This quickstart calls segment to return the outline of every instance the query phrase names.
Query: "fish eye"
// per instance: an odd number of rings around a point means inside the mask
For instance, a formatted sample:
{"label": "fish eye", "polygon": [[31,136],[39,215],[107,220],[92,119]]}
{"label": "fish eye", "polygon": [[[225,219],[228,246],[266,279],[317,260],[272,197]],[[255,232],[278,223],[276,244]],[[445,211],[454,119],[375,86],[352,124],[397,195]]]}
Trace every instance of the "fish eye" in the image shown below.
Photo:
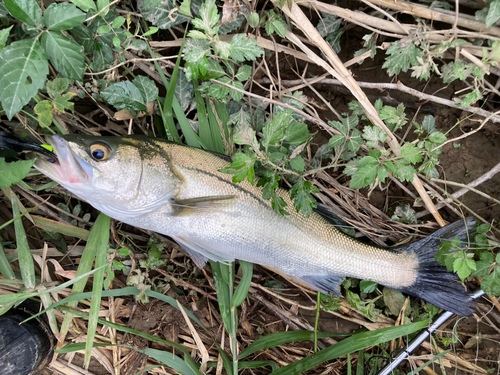
{"label": "fish eye", "polygon": [[100,143],[96,143],[90,146],[90,154],[94,160],[99,161],[103,161],[108,159],[111,155],[111,151],[110,147],[104,144]]}

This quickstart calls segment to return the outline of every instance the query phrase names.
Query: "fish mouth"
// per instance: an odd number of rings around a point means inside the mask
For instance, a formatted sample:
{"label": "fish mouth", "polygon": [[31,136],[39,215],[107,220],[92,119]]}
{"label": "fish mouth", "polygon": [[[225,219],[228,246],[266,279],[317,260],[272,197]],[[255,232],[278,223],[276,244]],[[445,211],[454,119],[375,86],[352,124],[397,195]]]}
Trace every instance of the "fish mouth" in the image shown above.
{"label": "fish mouth", "polygon": [[44,174],[62,185],[85,183],[89,182],[92,180],[94,173],[94,168],[74,153],[69,144],[63,137],[55,135],[53,136],[47,137],[47,143],[53,147],[53,152],[57,157],[57,161],[53,162],[48,161],[41,158],[37,158],[34,167]]}

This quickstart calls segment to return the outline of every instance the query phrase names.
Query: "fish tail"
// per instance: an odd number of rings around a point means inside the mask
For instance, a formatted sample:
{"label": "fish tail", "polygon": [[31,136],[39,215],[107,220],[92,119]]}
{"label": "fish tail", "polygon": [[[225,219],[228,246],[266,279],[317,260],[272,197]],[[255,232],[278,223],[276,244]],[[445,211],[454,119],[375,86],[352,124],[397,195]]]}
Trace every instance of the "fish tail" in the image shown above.
{"label": "fish tail", "polygon": [[468,241],[468,234],[475,224],[475,220],[470,217],[463,219],[440,229],[431,235],[421,240],[411,244],[400,247],[397,251],[405,251],[414,253],[418,256],[419,264],[417,279],[411,286],[402,288],[393,288],[402,292],[422,299],[446,310],[462,316],[471,316],[476,308],[471,294],[460,281],[459,277],[454,273],[449,273],[446,268],[437,262],[434,257],[441,244],[444,240],[451,240],[456,237],[459,237],[463,243]]}

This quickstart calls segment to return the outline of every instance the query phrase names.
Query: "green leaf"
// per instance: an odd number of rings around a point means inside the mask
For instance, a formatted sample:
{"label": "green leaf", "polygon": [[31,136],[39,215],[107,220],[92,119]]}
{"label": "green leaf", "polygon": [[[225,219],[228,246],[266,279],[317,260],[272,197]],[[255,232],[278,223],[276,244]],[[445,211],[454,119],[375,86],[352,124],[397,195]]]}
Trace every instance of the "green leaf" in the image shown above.
{"label": "green leaf", "polygon": [[404,159],[409,162],[409,163],[414,164],[418,163],[422,161],[422,157],[420,153],[420,149],[409,142],[406,142],[401,148],[401,153]]}
{"label": "green leaf", "polygon": [[253,272],[253,265],[252,263],[240,260],[239,262],[242,272],[242,277],[231,299],[231,307],[234,308],[240,306],[247,297],[252,278]]}
{"label": "green leaf", "polygon": [[109,33],[111,31],[111,27],[109,25],[105,24],[98,27],[96,31],[96,34],[101,35]]}
{"label": "green leaf", "polygon": [[0,65],[4,73],[0,75],[0,100],[8,118],[10,119],[28,103],[30,99],[36,95],[39,89],[43,88],[48,74],[49,73],[47,56],[39,41],[35,39],[28,39],[12,43],[0,52]]}
{"label": "green leaf", "polygon": [[294,201],[294,205],[298,213],[300,210],[305,216],[309,216],[313,212],[313,208],[316,208],[317,204],[316,200],[311,194],[311,192],[315,193],[319,193],[319,189],[315,186],[309,181],[301,180],[292,187],[291,192],[291,197]]}
{"label": "green leaf", "polygon": [[138,3],[140,12],[145,19],[161,29],[168,29],[174,26],[188,21],[191,18],[183,15],[176,11],[173,11],[176,5],[174,0],[145,0]]}
{"label": "green leaf", "polygon": [[47,81],[46,85],[49,96],[53,99],[54,99],[61,96],[63,92],[64,92],[68,89],[69,85],[69,80],[66,78],[55,78],[55,79],[51,81]]}
{"label": "green leaf", "polygon": [[396,290],[384,286],[383,291],[383,296],[384,302],[389,309],[392,315],[398,316],[404,304],[406,298],[402,293]]}
{"label": "green leaf", "polygon": [[423,120],[422,125],[423,129],[429,134],[431,134],[437,131],[437,130],[435,127],[435,120],[434,116],[430,115],[426,115]]}
{"label": "green leaf", "polygon": [[429,135],[429,140],[434,143],[438,145],[443,143],[447,140],[446,136],[443,133],[435,131]]}
{"label": "green leaf", "polygon": [[[259,351],[293,342],[308,341],[313,341],[316,333],[309,331],[285,331],[283,332],[278,332],[269,334],[254,341],[238,355],[238,360],[241,360]],[[317,337],[322,338],[342,336],[345,336],[349,334],[323,332],[317,332]]]}
{"label": "green leaf", "polygon": [[150,78],[140,75],[142,76],[136,76],[136,78],[132,81],[133,83],[141,93],[143,99],[143,103],[146,104],[154,101],[157,99],[159,92],[158,88],[154,82]]}
{"label": "green leaf", "polygon": [[165,365],[171,368],[175,371],[180,374],[189,375],[198,375],[201,373],[198,371],[194,371],[183,359],[176,355],[167,351],[149,348],[137,351],[140,353],[143,353],[147,356],[152,358],[159,362],[160,364]]}
{"label": "green leaf", "polygon": [[264,140],[262,142],[263,146],[267,149],[268,145],[276,145],[284,138],[285,132],[286,127],[290,124],[292,111],[291,110],[287,110],[279,113],[275,115],[272,121],[267,123],[263,129]]}
{"label": "green leaf", "polygon": [[468,94],[464,97],[463,101],[458,103],[459,106],[464,107],[470,106],[476,102],[478,100],[482,99],[483,96],[479,90],[479,89],[477,89],[472,92]]}
{"label": "green leaf", "polygon": [[496,266],[491,274],[484,278],[481,283],[481,289],[487,294],[493,296],[499,296],[500,294],[500,267]]}
{"label": "green leaf", "polygon": [[493,255],[491,253],[487,252],[482,252],[480,255],[480,260],[476,262],[476,269],[472,271],[472,276],[480,278],[484,278],[490,273],[490,269],[495,260]]}
{"label": "green leaf", "polygon": [[62,3],[52,3],[45,11],[43,16],[46,27],[50,30],[56,31],[65,30],[69,30],[78,25],[82,24],[86,18],[86,14],[81,11],[73,4],[64,2]]}
{"label": "green leaf", "polygon": [[234,175],[233,176],[233,182],[241,182],[245,180],[245,178],[253,185],[255,179],[254,166],[256,159],[254,155],[250,156],[242,153],[238,153],[234,155],[233,160],[230,166],[222,169],[221,168],[220,172]]}
{"label": "green leaf", "polygon": [[216,25],[220,17],[218,13],[216,3],[215,5],[215,0],[206,0],[202,5],[199,10],[200,18],[195,18],[192,22],[194,26],[200,29],[205,31],[208,35],[214,35],[213,27]]}
{"label": "green leaf", "polygon": [[39,123],[42,127],[46,127],[47,128],[51,126],[53,117],[53,108],[52,103],[48,100],[45,100],[38,102],[35,107],[34,110],[37,115]]}
{"label": "green leaf", "polygon": [[0,189],[4,189],[9,187],[20,182],[29,172],[31,168],[36,159],[23,161],[18,161],[10,163],[6,163],[4,158],[0,158]]}
{"label": "green leaf", "polygon": [[[357,164],[359,166],[356,171],[353,175],[350,182],[350,188],[355,189],[360,189],[368,186],[372,184],[375,180],[377,176],[377,160],[370,156],[366,156]],[[369,158],[374,159],[375,163],[367,163],[361,166],[359,164],[364,160]]]}
{"label": "green leaf", "polygon": [[192,17],[191,9],[191,0],[183,0],[179,8],[179,12],[184,15],[190,17]]}
{"label": "green leaf", "polygon": [[285,136],[284,141],[285,143],[298,146],[303,144],[309,141],[313,136],[313,134],[309,133],[308,127],[305,123],[299,122],[294,122],[289,124],[285,131]]}
{"label": "green leaf", "polygon": [[383,144],[385,141],[387,137],[387,135],[380,127],[376,126],[366,126],[363,128],[363,132],[362,136],[364,140],[365,138],[366,144],[366,146],[371,147],[375,147],[379,142]]}
{"label": "green leaf", "polygon": [[83,74],[85,70],[85,56],[83,52],[83,47],[67,37],[57,32],[48,31],[42,34],[42,43],[47,54],[51,62],[54,66],[56,70],[68,78],[83,81]]}
{"label": "green leaf", "polygon": [[95,44],[95,51],[93,55],[93,60],[90,66],[91,69],[98,72],[106,69],[110,67],[114,60],[113,51],[110,46],[100,41]]}
{"label": "green leaf", "polygon": [[370,293],[374,292],[377,288],[378,287],[378,283],[372,281],[364,280],[360,282],[360,290],[364,293]]}
{"label": "green leaf", "polygon": [[269,16],[268,20],[265,25],[265,29],[267,34],[270,35],[276,32],[280,37],[285,38],[286,36],[286,24],[279,15],[274,12],[274,10],[270,10],[269,12]]}
{"label": "green leaf", "polygon": [[112,27],[113,29],[117,29],[124,25],[124,24],[126,21],[126,19],[124,17],[120,16],[114,19],[112,23]]}
{"label": "green leaf", "polygon": [[230,48],[230,55],[235,61],[240,63],[246,60],[252,61],[263,54],[263,50],[258,46],[256,40],[247,38],[245,34],[236,34],[231,41]]}
{"label": "green leaf", "polygon": [[66,110],[73,111],[74,105],[75,104],[69,101],[76,95],[76,94],[72,92],[69,92],[55,99],[53,105],[55,109],[64,114]]}
{"label": "green leaf", "polygon": [[101,93],[102,98],[108,103],[119,109],[124,109],[138,111],[142,111],[146,109],[146,104],[140,90],[130,81],[124,81],[117,83],[113,83]]}
{"label": "green leaf", "polygon": [[334,15],[329,14],[321,12],[321,18],[317,25],[317,28],[321,36],[324,38],[328,35],[335,33],[339,28],[341,24],[342,19]]}
{"label": "green leaf", "polygon": [[486,233],[491,229],[491,225],[486,223],[484,224],[479,224],[475,230],[476,233]]}
{"label": "green leaf", "polygon": [[71,0],[72,4],[73,2],[74,4],[85,12],[86,12],[91,9],[93,10],[97,10],[94,1],[90,0]]}
{"label": "green leaf", "polygon": [[313,368],[326,361],[329,361],[365,348],[379,345],[381,343],[389,341],[407,335],[425,328],[428,323],[428,320],[418,322],[399,326],[385,328],[374,331],[368,332],[357,333],[348,338],[317,352],[312,355],[295,362],[291,364],[280,368],[271,375],[296,375],[304,373],[308,370]]}
{"label": "green leaf", "polygon": [[401,72],[407,72],[410,67],[418,64],[417,58],[421,56],[421,52],[415,45],[413,41],[405,45],[400,41],[396,41],[391,44],[386,53],[388,56],[385,61],[382,67],[387,70],[387,73],[391,76],[399,74]]}
{"label": "green leaf", "polygon": [[10,32],[10,31],[13,27],[13,25],[5,29],[0,30],[0,52],[2,51],[5,46],[9,36]]}
{"label": "green leaf", "polygon": [[353,152],[357,152],[360,149],[362,141],[360,134],[360,132],[358,129],[354,129],[350,135],[347,140],[347,145],[349,150]]}
{"label": "green leaf", "polygon": [[338,147],[342,145],[343,145],[346,140],[346,137],[342,135],[334,135],[329,141],[327,145],[329,146],[327,147]]}
{"label": "green leaf", "polygon": [[471,253],[467,253],[464,251],[460,251],[455,254],[455,259],[453,263],[453,269],[458,275],[462,281],[471,274],[471,270],[476,268],[474,260],[471,258],[475,255]]}
{"label": "green leaf", "polygon": [[415,212],[409,204],[401,204],[396,207],[394,214],[391,218],[392,220],[405,223],[412,224],[413,222],[413,224],[417,223],[417,221],[415,217]]}
{"label": "green leaf", "polygon": [[250,27],[255,28],[259,25],[259,15],[255,12],[250,12],[247,16],[247,21],[250,26]]}
{"label": "green leaf", "polygon": [[250,78],[252,70],[252,67],[249,65],[244,65],[239,68],[235,78],[242,82],[247,80]]}
{"label": "green leaf", "polygon": [[211,49],[207,40],[195,39],[188,39],[184,46],[184,59],[189,62],[195,63],[204,57],[211,53]]}
{"label": "green leaf", "polygon": [[302,172],[304,171],[306,166],[305,163],[304,159],[299,155],[292,159],[291,159],[289,163],[291,168],[297,171]]}
{"label": "green leaf", "polygon": [[41,9],[36,0],[4,0],[3,3],[5,7],[13,17],[29,25],[33,26],[37,26],[41,24],[42,18],[42,14]]}
{"label": "green leaf", "polygon": [[486,27],[490,27],[494,25],[498,20],[500,17],[500,0],[492,0],[489,5],[489,8],[488,13],[485,20]]}
{"label": "green leaf", "polygon": [[413,179],[414,175],[416,171],[414,167],[410,165],[406,165],[400,162],[399,162],[395,164],[395,171],[393,172],[395,177],[399,179],[401,181],[406,181],[411,182]]}

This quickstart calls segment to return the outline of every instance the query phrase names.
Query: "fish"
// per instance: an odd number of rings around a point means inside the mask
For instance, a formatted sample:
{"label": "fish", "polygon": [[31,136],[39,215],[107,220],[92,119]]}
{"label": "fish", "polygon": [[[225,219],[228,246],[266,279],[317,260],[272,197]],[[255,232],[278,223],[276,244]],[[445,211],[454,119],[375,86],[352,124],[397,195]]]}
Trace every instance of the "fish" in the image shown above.
{"label": "fish", "polygon": [[[98,210],[121,222],[168,236],[177,242],[189,255],[198,267],[203,268],[208,260],[226,263],[242,260],[274,269],[322,293],[341,296],[340,287],[345,277],[369,280],[419,298],[458,315],[471,316],[475,308],[471,294],[454,274],[447,272],[446,268],[436,262],[434,256],[442,241],[458,237],[466,241],[470,229],[475,225],[472,217],[455,222],[416,242],[394,248],[381,248],[358,241],[339,230],[329,219],[331,213],[324,205],[320,205],[309,217],[291,208],[286,216],[275,212],[270,202],[262,197],[262,188],[245,181],[238,183],[232,182],[232,176],[220,171],[232,164],[229,157],[200,149],[145,136],[106,137],[71,134],[49,136],[47,140],[58,160],[53,163],[41,158],[34,163],[35,168]],[[276,191],[290,207],[294,207],[288,191],[280,188]]]}

